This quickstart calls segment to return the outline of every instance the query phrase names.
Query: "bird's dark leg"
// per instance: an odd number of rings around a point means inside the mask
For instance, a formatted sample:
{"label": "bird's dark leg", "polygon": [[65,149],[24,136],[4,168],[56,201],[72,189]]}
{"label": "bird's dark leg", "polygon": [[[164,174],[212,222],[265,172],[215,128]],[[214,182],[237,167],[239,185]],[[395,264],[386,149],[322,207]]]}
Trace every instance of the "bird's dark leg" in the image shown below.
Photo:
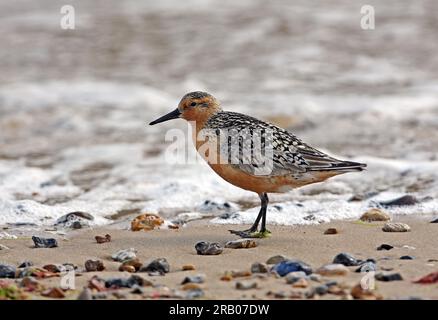
{"label": "bird's dark leg", "polygon": [[[269,200],[266,192],[259,195],[261,202],[261,207],[258,215],[254,223],[250,229],[242,231],[228,230],[233,234],[238,235],[243,238],[261,238],[269,236],[270,232],[266,228],[266,215],[267,207]],[[262,219],[262,224],[260,232],[257,232],[260,221]]]}
{"label": "bird's dark leg", "polygon": [[260,233],[263,234],[270,234],[270,233],[266,228],[266,222],[267,208],[269,201],[267,194],[268,193],[263,193],[263,199],[261,195],[260,197],[262,202],[262,207],[263,213],[261,226]]}

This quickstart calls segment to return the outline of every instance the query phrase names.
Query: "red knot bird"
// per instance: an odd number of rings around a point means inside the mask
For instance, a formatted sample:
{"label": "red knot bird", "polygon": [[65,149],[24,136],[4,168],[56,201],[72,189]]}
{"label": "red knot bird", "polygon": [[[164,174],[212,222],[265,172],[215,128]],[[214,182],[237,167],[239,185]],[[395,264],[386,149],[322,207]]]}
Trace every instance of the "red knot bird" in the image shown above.
{"label": "red knot bird", "polygon": [[[240,231],[229,230],[234,234],[244,237],[267,237],[271,234],[266,228],[266,217],[268,202],[268,193],[282,193],[306,185],[323,181],[331,177],[348,172],[362,171],[366,164],[336,159],[308,145],[291,133],[277,126],[240,113],[223,111],[217,99],[208,93],[198,91],[189,93],[184,96],[175,110],[149,123],[152,125],[173,119],[182,118],[192,123],[194,142],[197,150],[215,172],[224,179],[235,186],[258,193],[261,201],[261,208],[255,222],[248,230]],[[257,229],[261,221],[260,231]]]}

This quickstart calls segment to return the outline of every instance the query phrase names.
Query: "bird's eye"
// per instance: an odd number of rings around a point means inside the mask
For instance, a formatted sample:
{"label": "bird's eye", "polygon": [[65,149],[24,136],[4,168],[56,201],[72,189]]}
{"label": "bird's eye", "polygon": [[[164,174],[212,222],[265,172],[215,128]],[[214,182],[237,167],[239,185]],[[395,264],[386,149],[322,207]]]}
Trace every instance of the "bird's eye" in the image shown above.
{"label": "bird's eye", "polygon": [[193,102],[189,105],[193,107],[196,106],[196,102]]}

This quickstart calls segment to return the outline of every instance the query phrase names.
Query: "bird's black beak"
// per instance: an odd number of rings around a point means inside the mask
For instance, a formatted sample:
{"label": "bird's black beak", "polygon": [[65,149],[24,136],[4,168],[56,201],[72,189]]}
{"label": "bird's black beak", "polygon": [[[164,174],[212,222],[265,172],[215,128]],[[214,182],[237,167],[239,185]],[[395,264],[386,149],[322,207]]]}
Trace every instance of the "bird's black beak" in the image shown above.
{"label": "bird's black beak", "polygon": [[181,113],[181,112],[177,109],[149,123],[149,125],[154,125],[158,123],[164,122],[170,120],[175,119],[180,117]]}

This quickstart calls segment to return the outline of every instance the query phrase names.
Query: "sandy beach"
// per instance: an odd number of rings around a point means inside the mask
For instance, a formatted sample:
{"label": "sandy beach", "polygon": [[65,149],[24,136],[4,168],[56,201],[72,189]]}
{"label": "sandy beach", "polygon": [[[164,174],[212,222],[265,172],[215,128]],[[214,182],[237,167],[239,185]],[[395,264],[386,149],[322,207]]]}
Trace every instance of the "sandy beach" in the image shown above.
{"label": "sandy beach", "polygon": [[[136,248],[139,261],[146,263],[158,258],[166,258],[170,265],[170,272],[162,276],[150,276],[146,273],[139,272],[135,274],[151,281],[155,287],[145,287],[143,294],[131,294],[132,289],[111,290],[100,294],[94,289],[95,298],[114,299],[113,292],[124,292],[125,296],[117,294],[117,298],[139,299],[150,298],[153,292],[183,292],[181,282],[186,276],[201,274],[205,275],[205,283],[198,285],[202,288],[203,296],[199,299],[241,299],[308,298],[305,294],[313,288],[333,280],[345,290],[345,294],[334,294],[314,295],[311,299],[351,299],[350,291],[353,286],[359,283],[364,274],[353,272],[358,267],[348,267],[351,273],[341,276],[323,276],[319,281],[309,280],[306,288],[296,288],[286,282],[284,277],[262,274],[254,274],[225,281],[220,278],[228,271],[250,271],[253,262],[264,262],[272,256],[281,255],[289,258],[302,260],[310,265],[314,271],[325,264],[331,263],[336,255],[343,252],[348,253],[359,259],[365,260],[371,257],[377,261],[377,273],[400,273],[404,280],[387,282],[377,281],[375,291],[385,299],[406,299],[411,298],[438,299],[438,284],[416,284],[412,282],[430,273],[438,270],[438,252],[436,248],[437,224],[431,224],[428,220],[408,219],[403,221],[411,226],[412,232],[395,233],[382,232],[382,222],[360,223],[356,221],[345,221],[313,226],[271,226],[272,238],[256,240],[259,246],[248,249],[225,249],[222,254],[213,256],[197,255],[193,245],[200,240],[222,243],[235,239],[227,230],[236,226],[212,225],[202,221],[194,222],[179,230],[155,230],[147,232],[134,232],[127,230],[105,229],[101,228],[76,231],[63,238],[58,238],[59,248],[34,248],[30,237],[0,241],[10,249],[0,251],[0,260],[16,266],[25,260],[31,260],[37,268],[49,264],[73,263],[83,270],[85,261],[91,258],[101,259],[107,269],[100,272],[83,272],[75,278],[76,290],[66,290],[66,299],[75,299],[93,276],[97,275],[105,279],[117,277],[127,278],[131,274],[117,271],[120,263],[112,260],[110,256],[119,249]],[[47,288],[59,286],[59,277],[37,280]],[[235,289],[238,281],[257,283],[257,288],[245,290]],[[113,239],[110,243],[97,244],[93,237],[109,233]],[[333,235],[324,235],[326,228],[336,228],[340,233]],[[394,248],[388,251],[375,249],[382,244],[391,244]],[[193,264],[196,270],[182,272],[182,265]],[[29,293],[29,298],[43,298],[37,293]],[[404,255],[412,256],[414,260],[399,260]]]}
{"label": "sandy beach", "polygon": [[[356,297],[383,299],[438,299],[438,284],[420,284],[412,282],[438,270],[438,223],[429,223],[438,217],[438,83],[437,0],[366,2],[375,9],[375,29],[365,29],[361,26],[363,1],[233,1],[213,0],[159,1],[117,0],[96,1],[74,0],[76,29],[61,28],[61,4],[52,0],[0,1],[0,171],[0,274],[22,278],[0,278],[0,298],[44,299],[50,297],[111,299],[351,299]],[[183,94],[199,90],[211,93],[220,101],[224,110],[243,113],[285,128],[308,144],[336,158],[368,164],[366,171],[346,174],[282,194],[270,194],[266,220],[273,237],[257,240],[257,248],[225,249],[218,256],[197,255],[194,245],[201,240],[223,244],[236,238],[227,229],[244,229],[254,222],[261,208],[258,194],[238,188],[222,179],[202,160],[198,161],[188,126],[180,119],[149,127],[148,123],[176,108]],[[113,261],[111,254],[133,247],[143,267],[159,257],[167,259],[171,271],[162,276],[151,276],[147,271],[133,274],[118,271],[121,262]],[[255,262],[263,263],[277,255],[300,260],[311,267],[313,274],[277,276],[270,272],[247,274]],[[129,231],[130,220],[142,213],[158,214],[168,222],[181,221],[181,216],[204,217],[176,230]],[[375,259],[376,274],[356,273],[357,266],[331,267],[342,276],[318,276],[316,272],[342,252],[360,260]],[[383,222],[357,222],[365,210],[382,208],[394,222],[408,223],[411,232],[382,232]],[[44,265],[72,263],[76,266],[73,290],[59,290],[64,275],[41,270]],[[33,248],[32,235],[58,240],[58,248]],[[97,258],[106,268],[101,272],[84,272],[85,261]],[[356,286],[364,277],[375,280],[375,290],[359,293]],[[106,290],[114,278],[130,279],[131,288]],[[205,283],[181,285],[186,276],[205,275]],[[71,212],[81,212],[89,218],[65,223]],[[110,234],[112,242],[97,244],[94,236]],[[16,269],[25,260],[33,262],[34,267]],[[185,264],[194,264],[195,270],[181,271]],[[329,228],[337,228],[338,234],[323,234]],[[376,250],[384,243],[391,250]],[[275,264],[258,266],[270,270]],[[144,282],[140,289],[131,282]],[[179,139],[172,139],[176,129]],[[75,222],[81,229],[71,229]]]}

